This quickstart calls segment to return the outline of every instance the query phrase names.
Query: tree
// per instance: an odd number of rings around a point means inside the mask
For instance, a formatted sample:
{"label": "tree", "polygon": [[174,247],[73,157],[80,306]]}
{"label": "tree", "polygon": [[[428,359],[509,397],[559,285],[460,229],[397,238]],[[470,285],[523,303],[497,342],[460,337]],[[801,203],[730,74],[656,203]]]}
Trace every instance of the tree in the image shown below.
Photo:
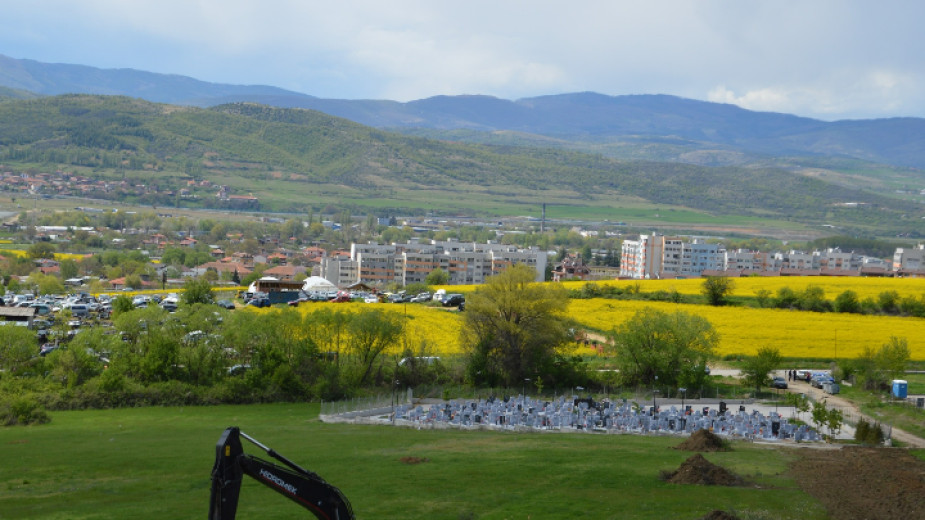
{"label": "tree", "polygon": [[441,268],[438,267],[429,273],[425,279],[425,283],[428,285],[433,286],[447,285],[449,283],[450,277],[449,273]]}
{"label": "tree", "polygon": [[656,383],[672,386],[699,387],[706,377],[705,367],[719,340],[718,335],[706,318],[682,312],[668,313],[650,308],[646,308],[639,311],[631,318],[613,330],[610,336],[623,383],[629,385],[652,385]]}
{"label": "tree", "polygon": [[808,285],[805,289],[799,296],[798,303],[799,308],[804,311],[820,312],[824,312],[831,309],[831,304],[825,299],[824,288],[814,285]]}
{"label": "tree", "polygon": [[22,372],[30,363],[35,356],[37,350],[34,332],[25,327],[11,326],[0,326],[0,369],[11,375],[16,375]]}
{"label": "tree", "polygon": [[112,311],[113,317],[116,317],[123,313],[131,312],[135,308],[133,302],[131,298],[125,295],[120,295],[112,300]]}
{"label": "tree", "polygon": [[876,361],[879,369],[887,381],[901,377],[905,372],[911,356],[907,339],[891,336],[890,340],[881,347],[876,356]]}
{"label": "tree", "polygon": [[52,244],[48,242],[36,242],[27,249],[27,257],[34,259],[53,259],[57,248]]}
{"label": "tree", "polygon": [[837,296],[834,302],[834,311],[842,313],[858,313],[861,309],[857,293],[851,290],[846,290]]}
{"label": "tree", "polygon": [[212,285],[206,279],[194,279],[190,278],[185,282],[183,287],[184,291],[182,295],[182,302],[187,305],[191,305],[196,303],[209,304],[213,303]]}
{"label": "tree", "polygon": [[535,283],[536,271],[525,264],[517,264],[494,276],[487,278],[486,283],[468,295],[461,333],[461,344],[467,356],[467,376],[476,384],[519,386],[525,378],[541,375],[545,380],[556,383],[553,367],[560,349],[570,341],[568,322],[565,313],[568,301],[565,289],[558,285]]}
{"label": "tree", "polygon": [[58,277],[44,274],[39,271],[34,271],[29,277],[27,283],[31,286],[36,287],[39,294],[60,294],[65,292],[65,288]]}
{"label": "tree", "polygon": [[728,277],[714,276],[707,276],[702,285],[702,292],[712,306],[721,306],[727,304],[727,299],[732,293],[735,287],[733,279]]}
{"label": "tree", "polygon": [[76,278],[79,272],[79,268],[77,262],[71,259],[63,259],[59,264],[61,278],[65,280],[73,278]]}
{"label": "tree", "polygon": [[760,347],[757,351],[756,355],[747,359],[742,371],[746,384],[755,388],[756,394],[760,391],[762,387],[767,386],[770,382],[769,373],[778,367],[782,360],[782,356],[777,348],[769,347]]}
{"label": "tree", "polygon": [[384,351],[396,344],[402,335],[404,320],[398,313],[375,310],[360,313],[352,317],[348,324],[348,328],[350,339],[350,351],[359,366],[360,372],[358,384],[362,386],[367,382],[377,359]]}

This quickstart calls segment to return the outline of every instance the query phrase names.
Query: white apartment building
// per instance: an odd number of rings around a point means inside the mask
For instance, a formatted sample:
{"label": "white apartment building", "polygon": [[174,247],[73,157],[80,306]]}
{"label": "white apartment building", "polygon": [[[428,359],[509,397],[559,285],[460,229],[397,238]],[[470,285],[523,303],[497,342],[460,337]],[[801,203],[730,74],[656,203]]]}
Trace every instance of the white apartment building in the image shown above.
{"label": "white apartment building", "polygon": [[664,236],[655,234],[651,235],[640,235],[639,240],[624,240],[621,249],[620,277],[626,278],[641,279],[657,278],[662,269],[664,245]]}
{"label": "white apartment building", "polygon": [[925,244],[919,244],[912,248],[896,248],[893,258],[893,271],[925,271]]}
{"label": "white apartment building", "polygon": [[774,263],[769,253],[742,249],[732,251],[726,251],[724,255],[723,270],[733,272],[739,271],[750,272],[760,272],[772,270]]}
{"label": "white apartment building", "polygon": [[536,269],[536,281],[543,281],[547,262],[547,253],[536,248],[522,249],[510,245],[465,243],[453,241],[421,243],[415,240],[405,244],[351,244],[350,259],[323,259],[321,270],[323,276],[339,286],[344,286],[359,282],[382,286],[393,282],[403,285],[425,281],[426,276],[439,267],[449,273],[451,285],[484,283],[486,278],[499,273],[512,264],[524,264]]}
{"label": "white apartment building", "polygon": [[696,277],[706,270],[723,270],[725,250],[718,244],[709,244],[697,239],[689,242],[677,237],[665,237],[661,235],[641,235],[639,240],[623,240],[620,277],[640,279],[655,278]]}

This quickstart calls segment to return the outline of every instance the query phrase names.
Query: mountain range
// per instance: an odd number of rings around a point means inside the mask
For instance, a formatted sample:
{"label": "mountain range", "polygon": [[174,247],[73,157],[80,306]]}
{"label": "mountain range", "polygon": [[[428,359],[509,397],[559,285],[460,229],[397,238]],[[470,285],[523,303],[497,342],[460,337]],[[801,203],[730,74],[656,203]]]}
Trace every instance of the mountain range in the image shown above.
{"label": "mountain range", "polygon": [[[336,195],[359,200],[386,188],[404,194],[459,189],[481,194],[496,190],[498,205],[551,199],[553,187],[569,192],[563,199],[574,205],[605,194],[629,204],[664,204],[718,214],[739,214],[818,223],[833,214],[833,205],[848,203],[894,211],[915,228],[921,227],[919,193],[925,184],[925,120],[914,118],[826,122],[784,114],[752,112],[738,107],[661,95],[608,96],[592,93],[563,94],[510,101],[486,96],[441,96],[405,103],[381,100],[328,100],[272,87],[212,84],[185,77],[125,69],[105,70],[77,65],[49,64],[0,56],[0,121],[0,160],[72,162],[74,149],[97,154],[99,165],[83,157],[84,165],[98,168],[129,155],[133,163],[207,175],[228,175],[229,168],[282,175],[354,190]],[[451,211],[464,211],[458,192],[444,198]],[[281,209],[300,205],[277,194],[272,206]],[[237,187],[243,190],[261,187],[243,175]],[[407,199],[388,202],[388,207],[422,206]],[[845,221],[860,225],[871,216],[845,215]],[[118,96],[169,104],[163,108]],[[115,97],[67,96],[63,94],[93,94]],[[524,193],[522,189],[543,190],[546,194]],[[893,217],[878,216],[879,225]]]}
{"label": "mountain range", "polygon": [[705,160],[696,151],[710,150],[714,152],[707,161],[743,162],[731,152],[760,156],[797,156],[851,159],[902,167],[925,168],[925,118],[900,118],[827,122],[785,114],[748,111],[732,105],[698,101],[665,95],[608,96],[594,93],[577,93],[508,100],[485,96],[439,96],[405,103],[383,100],[324,99],[269,86],[245,86],[210,83],[183,76],[153,73],[129,69],[100,69],[83,65],[51,64],[0,56],[0,86],[32,95],[55,95],[73,93],[124,95],[154,102],[205,107],[238,102],[251,102],[286,108],[312,109],[374,127],[410,132],[432,131],[428,135],[445,139],[484,141],[486,137],[471,133],[493,134],[502,133],[522,134],[514,141],[508,136],[504,142],[538,142],[532,135],[573,143],[570,147],[621,156],[612,145],[621,142],[661,146],[661,152],[644,158],[696,162]]}

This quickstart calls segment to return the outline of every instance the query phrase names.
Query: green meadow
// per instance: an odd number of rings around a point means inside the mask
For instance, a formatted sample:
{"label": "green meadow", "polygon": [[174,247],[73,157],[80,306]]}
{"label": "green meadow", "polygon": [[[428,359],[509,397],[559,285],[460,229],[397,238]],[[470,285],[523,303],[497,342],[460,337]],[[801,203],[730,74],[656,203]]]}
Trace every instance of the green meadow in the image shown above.
{"label": "green meadow", "polygon": [[[706,455],[708,459],[748,479],[755,486],[734,488],[668,484],[659,479],[659,471],[676,469],[691,453],[671,449],[680,438],[621,435],[514,433],[448,430],[440,431],[373,426],[323,424],[318,419],[318,404],[273,404],[269,405],[168,408],[162,407],[52,413],[52,422],[42,426],[0,428],[0,517],[4,519],[170,519],[207,517],[212,467],[216,442],[225,428],[233,425],[340,488],[351,502],[358,519],[427,519],[698,518],[714,509],[734,510],[748,518],[825,519],[825,511],[786,474],[800,450],[736,443],[732,452]],[[308,512],[253,480],[244,480],[237,519],[309,518]],[[269,460],[263,452],[245,442],[246,451]],[[424,460],[416,465],[401,461],[407,456]]]}

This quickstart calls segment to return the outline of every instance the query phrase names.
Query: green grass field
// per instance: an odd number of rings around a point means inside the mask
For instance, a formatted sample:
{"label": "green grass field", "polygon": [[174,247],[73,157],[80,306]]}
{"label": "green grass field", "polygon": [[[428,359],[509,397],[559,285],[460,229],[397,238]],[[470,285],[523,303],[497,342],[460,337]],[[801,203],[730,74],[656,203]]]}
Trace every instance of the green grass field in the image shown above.
{"label": "green grass field", "polygon": [[[736,444],[730,453],[707,454],[707,458],[762,486],[730,488],[669,484],[658,480],[660,470],[675,470],[691,453],[669,449],[680,442],[679,438],[575,434],[521,434],[472,431],[428,431],[375,426],[329,425],[317,421],[318,405],[276,404],[272,405],[129,409],[53,413],[50,425],[0,428],[0,518],[120,519],[206,518],[215,445],[224,428],[234,425],[340,488],[351,502],[359,519],[427,519],[698,518],[715,509],[753,512],[748,518],[826,519],[825,511],[787,476],[788,467],[800,450]],[[247,479],[242,489],[238,518],[309,518],[308,513],[256,482]],[[427,462],[411,465],[400,462],[402,457],[425,457]],[[268,458],[252,446],[244,446],[248,452]]]}

